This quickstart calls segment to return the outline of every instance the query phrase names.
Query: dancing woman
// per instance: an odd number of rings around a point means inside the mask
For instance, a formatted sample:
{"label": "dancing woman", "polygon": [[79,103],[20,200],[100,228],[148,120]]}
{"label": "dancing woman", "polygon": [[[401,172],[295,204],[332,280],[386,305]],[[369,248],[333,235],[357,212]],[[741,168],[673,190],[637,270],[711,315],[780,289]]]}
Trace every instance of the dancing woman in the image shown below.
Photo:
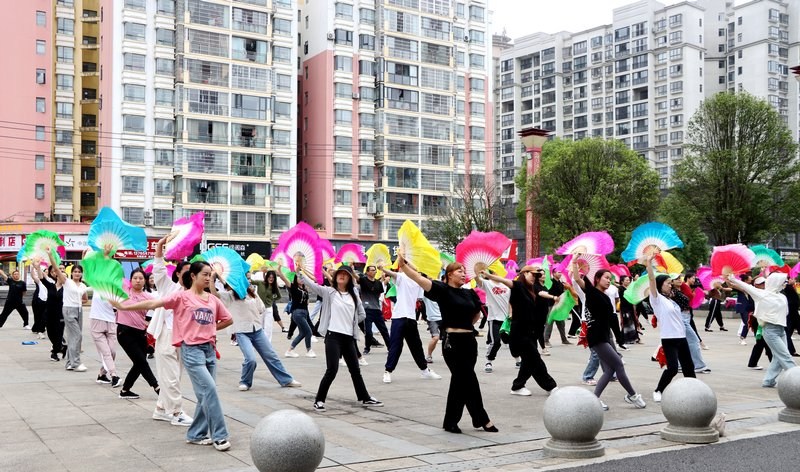
{"label": "dancing woman", "polygon": [[131,287],[129,291],[129,304],[117,308],[117,341],[133,364],[125,378],[119,395],[120,399],[138,399],[139,395],[130,390],[141,374],[158,396],[160,389],[157,378],[153,373],[147,360],[147,345],[146,330],[148,322],[146,315],[148,309],[135,309],[130,307],[140,305],[136,302],[149,301],[155,299],[152,295],[144,290],[145,282],[145,273],[140,269],[135,269],[130,276]]}
{"label": "dancing woman", "polygon": [[290,347],[285,353],[285,357],[295,358],[300,356],[295,351],[296,346],[303,340],[307,350],[306,357],[314,358],[317,357],[311,347],[312,339],[313,334],[308,310],[309,294],[304,279],[296,276],[294,280],[290,282],[284,275],[280,269],[277,273],[289,290],[291,309],[291,316],[292,320],[298,328],[299,333],[295,339],[291,342]]}
{"label": "dancing woman", "polygon": [[[82,334],[83,304],[88,303],[88,298],[86,294],[87,286],[82,282],[83,268],[77,264],[72,267],[70,277],[63,271],[57,272],[57,286],[63,287],[62,312],[67,345],[65,369],[69,371],[84,372],[88,369],[81,363],[80,356],[82,341]],[[52,265],[57,265],[52,251],[48,253]]]}
{"label": "dancing woman", "polygon": [[10,277],[0,269],[0,276],[9,286],[6,301],[0,316],[0,327],[3,326],[11,312],[16,310],[20,315],[23,321],[23,329],[30,329],[28,311],[24,303],[23,298],[24,294],[27,290],[26,282],[21,280],[20,273],[18,269],[13,270]]}
{"label": "dancing woman", "polygon": [[474,368],[477,361],[477,343],[473,331],[473,325],[481,316],[481,302],[474,290],[461,288],[466,283],[466,274],[461,263],[450,263],[445,270],[445,282],[433,281],[424,277],[412,267],[399,255],[397,262],[399,269],[424,290],[424,296],[438,303],[442,316],[441,327],[445,333],[443,340],[443,357],[451,373],[451,377],[443,426],[446,431],[453,433],[461,433],[458,423],[466,406],[475,428],[482,428],[488,432],[498,432],[484,408],[480,387]]}
{"label": "dancing woman", "polygon": [[38,258],[33,258],[32,265],[36,266],[36,271],[32,273],[35,283],[41,283],[45,288],[47,293],[46,308],[46,333],[52,345],[50,360],[57,362],[60,360],[58,355],[66,356],[66,347],[63,343],[64,327],[64,322],[62,313],[63,295],[63,287],[57,283],[58,273],[62,270],[61,266],[55,265],[50,265],[47,270],[47,277],[44,276]]}
{"label": "dancing woman", "polygon": [[[618,324],[614,309],[609,298],[604,292],[611,285],[611,274],[608,270],[602,269],[597,271],[592,284],[586,276],[581,275],[578,264],[572,264],[572,278],[574,282],[573,286],[584,301],[586,311],[587,335],[588,347],[594,350],[600,360],[603,370],[603,374],[596,384],[594,393],[599,398],[610,380],[615,374],[620,384],[628,393],[623,399],[637,408],[645,408],[646,404],[641,395],[636,392],[628,378],[620,356],[613,348],[610,336],[611,323]],[[608,409],[607,405],[601,401],[604,410]]]}

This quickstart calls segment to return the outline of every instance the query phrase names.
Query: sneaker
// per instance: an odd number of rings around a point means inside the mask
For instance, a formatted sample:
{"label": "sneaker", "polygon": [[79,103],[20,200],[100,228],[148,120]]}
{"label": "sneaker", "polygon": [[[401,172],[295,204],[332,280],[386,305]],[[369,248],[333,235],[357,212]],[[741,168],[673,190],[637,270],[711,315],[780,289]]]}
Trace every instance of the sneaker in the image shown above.
{"label": "sneaker", "polygon": [[485,365],[484,370],[484,372],[488,373],[492,373],[493,371],[493,366],[491,362],[487,362]]}
{"label": "sneaker", "polygon": [[728,329],[724,327],[720,327],[719,330],[720,331],[727,332],[728,330]]}
{"label": "sneaker", "polygon": [[156,420],[161,421],[171,422],[173,419],[173,415],[164,411],[165,410],[159,411],[158,409],[154,409],[152,416],[152,419]]}
{"label": "sneaker", "polygon": [[763,370],[763,367],[762,367],[758,365],[754,366],[748,366],[748,369],[755,370]]}
{"label": "sneaker", "polygon": [[383,383],[387,383],[387,384],[392,382],[391,375],[391,373],[387,371],[385,371],[383,375]]}
{"label": "sneaker", "polygon": [[595,379],[591,378],[592,379],[582,380],[581,382],[582,384],[591,386],[595,386],[597,383],[597,381]]}
{"label": "sneaker", "polygon": [[704,368],[696,371],[696,373],[709,374],[711,373],[711,369],[707,367]]}
{"label": "sneaker", "polygon": [[424,379],[433,380],[437,380],[442,378],[441,376],[430,369],[426,369],[422,371],[421,372],[421,378]]}
{"label": "sneaker", "polygon": [[225,451],[229,450],[231,446],[230,442],[226,439],[222,439],[224,440],[214,441],[213,444],[214,448],[218,451]]}
{"label": "sneaker", "polygon": [[744,338],[740,338],[740,340],[739,344],[743,346],[747,345],[747,344]]}
{"label": "sneaker", "polygon": [[111,380],[104,374],[100,375],[99,374],[96,380],[96,383],[101,384],[111,384]]}
{"label": "sneaker", "polygon": [[609,406],[604,402],[601,400],[600,399],[600,404],[604,412],[609,410]]}
{"label": "sneaker", "polygon": [[119,398],[122,399],[130,399],[128,400],[136,399],[140,399],[139,395],[131,391],[121,391],[119,394]]}
{"label": "sneaker", "polygon": [[547,348],[543,348],[541,354],[543,356],[550,356],[551,354],[549,349]]}
{"label": "sneaker", "polygon": [[662,399],[662,393],[658,391],[654,391],[653,394],[653,401],[657,403],[660,403]]}
{"label": "sneaker", "polygon": [[524,387],[522,387],[522,388],[514,390],[514,389],[510,390],[511,395],[527,396],[531,396],[532,392],[528,389]]}
{"label": "sneaker", "polygon": [[426,361],[429,365],[430,364],[434,362],[432,356],[428,356],[426,357]]}
{"label": "sneaker", "polygon": [[312,358],[316,358],[317,356],[312,349],[309,349],[305,355],[305,357]]}
{"label": "sneaker", "polygon": [[38,339],[45,339],[46,337],[45,333],[38,333]]}
{"label": "sneaker", "polygon": [[367,366],[368,364],[368,362],[363,357],[359,359],[359,365],[362,366]]}
{"label": "sneaker", "polygon": [[29,330],[31,329],[30,325],[24,325],[22,329]]}
{"label": "sneaker", "polygon": [[646,407],[646,404],[641,395],[637,393],[633,395],[625,395],[624,400],[628,403],[633,404],[637,408],[642,409]]}
{"label": "sneaker", "polygon": [[112,376],[111,383],[112,388],[118,388],[122,386],[122,382],[119,376]]}
{"label": "sneaker", "polygon": [[288,328],[284,327],[285,328],[282,328],[281,332],[284,333],[288,333]]}
{"label": "sneaker", "polygon": [[369,349],[366,348],[364,349],[362,354],[365,355],[369,355],[370,353]]}
{"label": "sneaker", "polygon": [[170,423],[174,426],[182,426],[186,427],[190,426],[193,422],[193,418],[184,412],[180,412],[179,416],[174,414]]}
{"label": "sneaker", "polygon": [[326,411],[326,408],[324,402],[318,401],[316,401],[313,405],[314,410],[319,411]]}
{"label": "sneaker", "polygon": [[67,365],[66,364],[65,369],[65,370],[70,371],[72,371],[76,369],[71,365]]}
{"label": "sneaker", "polygon": [[567,335],[567,339],[577,339],[577,336],[573,335]]}
{"label": "sneaker", "polygon": [[290,358],[295,358],[299,357],[299,354],[294,351],[295,350],[289,349],[291,350],[287,350],[285,354],[285,357]]}
{"label": "sneaker", "polygon": [[231,340],[230,342],[231,346],[239,346],[238,341],[234,340]]}
{"label": "sneaker", "polygon": [[515,364],[515,368],[518,369],[520,369],[521,363],[521,361],[517,361]]}
{"label": "sneaker", "polygon": [[346,367],[346,362],[342,359],[340,357],[339,361],[339,365],[344,367],[345,365]]}
{"label": "sneaker", "polygon": [[378,400],[373,397],[371,397],[367,400],[362,401],[362,406],[369,407],[382,407],[384,406],[383,402],[382,402]]}
{"label": "sneaker", "polygon": [[80,364],[80,365],[74,368],[74,371],[79,372],[84,372],[88,370],[86,366],[84,364]]}
{"label": "sneaker", "polygon": [[318,341],[317,337],[316,336],[312,336],[311,338],[311,342],[313,343],[317,343]]}
{"label": "sneaker", "polygon": [[214,442],[211,438],[205,437],[207,438],[193,439],[187,439],[186,442],[187,444],[202,445],[210,445],[214,443]]}
{"label": "sneaker", "polygon": [[241,391],[247,391],[251,388],[249,386],[243,383],[240,383],[238,387],[238,390]]}
{"label": "sneaker", "polygon": [[701,342],[701,349],[704,350],[709,350],[711,349],[706,346],[704,342]]}
{"label": "sneaker", "polygon": [[284,385],[283,386],[283,387],[292,388],[297,388],[302,386],[303,385],[299,382],[293,379],[288,383]]}
{"label": "sneaker", "polygon": [[774,381],[770,383],[765,382],[761,384],[762,388],[775,388],[777,384],[777,382],[774,382]]}
{"label": "sneaker", "polygon": [[552,347],[551,343],[548,341],[546,342],[545,343],[545,348],[549,349],[550,348]]}

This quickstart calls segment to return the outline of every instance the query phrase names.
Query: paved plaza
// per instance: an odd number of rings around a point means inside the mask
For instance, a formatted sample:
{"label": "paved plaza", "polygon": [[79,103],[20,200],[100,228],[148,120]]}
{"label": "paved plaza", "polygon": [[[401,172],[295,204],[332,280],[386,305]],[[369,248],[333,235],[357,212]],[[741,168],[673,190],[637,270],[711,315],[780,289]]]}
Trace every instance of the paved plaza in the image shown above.
{"label": "paved plaza", "polygon": [[[650,357],[658,341],[656,331],[648,328],[643,342],[624,353],[627,371],[635,388],[649,401],[646,409],[638,410],[623,401],[624,390],[612,382],[601,397],[610,407],[599,437],[607,453],[600,459],[574,460],[545,458],[541,448],[549,437],[542,423],[542,407],[547,395],[529,380],[532,397],[510,396],[509,387],[517,371],[506,347],[501,350],[492,373],[483,373],[482,355],[477,368],[487,412],[500,430],[499,434],[473,430],[466,412],[461,424],[464,434],[454,435],[441,430],[449,375],[438,348],[431,366],[443,380],[423,380],[406,349],[389,385],[381,382],[387,349],[374,348],[362,370],[369,392],[386,404],[384,408],[364,409],[357,400],[347,371],[342,367],[326,401],[327,411],[319,414],[312,409],[313,398],[325,368],[323,343],[312,345],[320,357],[283,359],[288,371],[304,385],[299,389],[280,388],[263,364],[259,364],[253,389],[244,393],[237,390],[242,354],[221,334],[217,382],[233,447],[225,453],[184,443],[185,428],[150,419],[157,397],[141,378],[132,389],[141,395],[141,400],[122,400],[117,397],[119,390],[94,383],[100,363],[88,330],[88,308],[84,315],[83,361],[90,370],[84,373],[65,371],[63,364],[49,361],[49,341],[27,346],[21,342],[35,339],[14,313],[0,332],[0,435],[0,471],[98,471],[131,472],[160,471],[256,471],[249,454],[250,435],[261,418],[279,409],[297,409],[312,416],[325,433],[326,449],[320,470],[327,472],[422,471],[513,471],[558,469],[691,447],[661,440],[658,433],[666,424],[659,405],[652,402],[652,393],[661,372]],[[721,443],[800,430],[800,426],[777,422],[777,413],[782,407],[777,390],[760,388],[764,371],[748,370],[746,364],[754,339],[748,337],[748,346],[740,346],[735,331],[738,321],[727,319],[729,332],[701,333],[710,350],[702,352],[713,373],[698,376],[716,392],[720,410],[727,414],[726,434]],[[544,362],[560,386],[579,385],[589,350],[556,342]],[[194,398],[188,378],[183,377],[185,411],[194,412]],[[281,356],[289,344],[285,334],[276,332],[272,340]],[[126,372],[131,363],[120,349],[117,358],[120,372]],[[424,341],[429,339],[423,325],[418,325]],[[485,337],[478,340],[483,355]]]}

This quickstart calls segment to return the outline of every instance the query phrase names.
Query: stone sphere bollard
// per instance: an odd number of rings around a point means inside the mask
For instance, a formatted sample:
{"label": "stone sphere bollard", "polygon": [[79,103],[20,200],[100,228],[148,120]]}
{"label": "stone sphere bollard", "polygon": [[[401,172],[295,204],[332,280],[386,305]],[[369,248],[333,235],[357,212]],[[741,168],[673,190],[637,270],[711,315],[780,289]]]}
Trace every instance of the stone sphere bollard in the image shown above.
{"label": "stone sphere bollard", "polygon": [[544,454],[551,457],[570,458],[589,458],[602,456],[605,448],[595,439],[603,425],[604,417],[603,410],[599,400],[594,394],[582,388],[572,386],[560,388],[552,393],[544,403],[543,414],[544,426],[552,437],[544,446]]}
{"label": "stone sphere bollard", "polygon": [[705,444],[719,441],[719,432],[710,426],[717,412],[717,399],[711,388],[701,381],[695,378],[683,378],[673,381],[663,392],[661,405],[662,411],[669,423],[661,432],[662,439],[684,443]]}
{"label": "stone sphere bollard", "polygon": [[780,421],[792,423],[800,423],[800,367],[796,366],[784,372],[780,378],[777,387],[780,400],[787,406],[779,412],[778,417]]}
{"label": "stone sphere bollard", "polygon": [[255,428],[251,437],[250,452],[256,468],[261,472],[312,472],[316,470],[323,458],[325,447],[325,440],[321,430],[311,417],[299,411],[293,410],[279,410],[262,419]]}

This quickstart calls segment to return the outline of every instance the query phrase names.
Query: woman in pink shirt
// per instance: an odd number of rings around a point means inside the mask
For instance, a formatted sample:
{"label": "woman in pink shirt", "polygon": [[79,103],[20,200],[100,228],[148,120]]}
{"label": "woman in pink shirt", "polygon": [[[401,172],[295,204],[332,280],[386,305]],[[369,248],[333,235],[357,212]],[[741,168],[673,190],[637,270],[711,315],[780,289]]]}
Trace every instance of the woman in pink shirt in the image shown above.
{"label": "woman in pink shirt", "polygon": [[[126,305],[117,311],[117,338],[118,342],[133,364],[124,381],[119,395],[120,399],[138,399],[139,395],[130,390],[141,374],[158,395],[160,390],[157,378],[153,373],[147,360],[147,347],[146,330],[147,326],[146,309],[133,309]],[[141,269],[135,269],[130,276],[129,304],[153,299],[152,295],[144,290],[145,274]]]}
{"label": "woman in pink shirt", "polygon": [[117,302],[113,303],[118,309],[133,310],[150,310],[163,307],[174,311],[172,344],[180,349],[180,354],[185,369],[191,380],[197,401],[193,422],[187,432],[187,442],[191,444],[204,445],[213,445],[219,452],[230,449],[229,437],[215,384],[216,363],[215,342],[217,330],[224,329],[233,323],[231,315],[220,300],[205,291],[210,285],[212,278],[212,268],[208,263],[200,261],[191,264],[190,269],[182,275],[183,285],[191,288],[173,294],[161,299],[155,299],[122,305]]}

